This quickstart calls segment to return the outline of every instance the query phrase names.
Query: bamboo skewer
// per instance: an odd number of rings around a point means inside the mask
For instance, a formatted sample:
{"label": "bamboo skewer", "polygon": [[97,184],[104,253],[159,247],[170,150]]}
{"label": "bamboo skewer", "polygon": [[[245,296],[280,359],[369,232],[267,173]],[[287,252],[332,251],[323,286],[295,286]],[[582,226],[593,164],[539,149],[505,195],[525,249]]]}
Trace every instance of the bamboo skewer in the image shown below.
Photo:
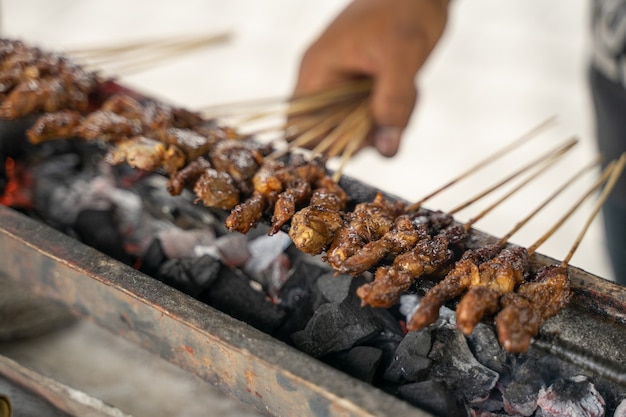
{"label": "bamboo skewer", "polygon": [[557,197],[557,196],[571,185],[585,173],[600,163],[601,158],[597,157],[592,162],[585,166],[575,174],[566,182],[551,194],[534,210],[528,215],[520,221],[506,234],[501,238],[498,244],[502,246],[507,242],[509,238],[526,224],[535,215]]}
{"label": "bamboo skewer", "polygon": [[69,49],[64,52],[75,57],[86,58],[116,57],[122,54],[135,53],[146,50],[159,50],[165,48],[169,48],[183,46],[188,44],[221,42],[232,37],[230,33],[213,33],[200,36],[194,35],[191,36],[187,35],[175,37],[168,37],[137,40],[122,42],[113,45],[109,44],[97,46]]}
{"label": "bamboo skewer", "polygon": [[320,139],[325,134],[332,130],[337,124],[349,114],[350,109],[345,109],[325,119],[316,125],[307,130],[289,143],[284,149],[278,150],[269,155],[268,158],[275,159],[285,155],[292,149],[296,147],[303,147]]}
{"label": "bamboo skewer", "polygon": [[336,142],[343,144],[342,149],[350,138],[344,134],[351,132],[349,131],[365,119],[367,110],[366,103],[363,103],[354,110],[325,138],[311,151],[313,155],[323,154],[328,148],[338,149]]}
{"label": "bamboo skewer", "polygon": [[538,248],[542,244],[552,236],[562,225],[582,204],[589,197],[595,192],[611,177],[616,167],[619,167],[618,176],[623,168],[624,158],[621,158],[619,163],[610,163],[604,170],[602,174],[583,196],[579,198],[576,202],[553,226],[532,245],[528,249],[528,253],[532,255]]}
{"label": "bamboo skewer", "polygon": [[[561,157],[566,153],[562,153],[557,153],[543,163],[543,165],[532,174],[506,194],[497,200],[477,215],[464,224],[465,229],[468,230],[477,222],[499,205],[524,187],[538,177],[554,164]],[[594,167],[598,162],[594,161]],[[586,167],[586,171],[590,167]]]}
{"label": "bamboo skewer", "polygon": [[197,49],[226,42],[233,37],[228,32],[197,37],[188,37],[176,39],[167,39],[129,42],[129,43],[110,46],[105,46],[87,49],[68,50],[68,54],[88,63],[83,66],[87,68],[91,67],[98,70],[103,70],[121,75],[128,75],[144,69],[148,66],[160,61],[166,60],[182,54],[191,52]]}
{"label": "bamboo skewer", "polygon": [[458,182],[479,170],[488,164],[495,161],[535,137],[545,129],[553,125],[556,121],[556,117],[552,116],[535,127],[519,138],[495,153],[489,156],[439,188],[435,190],[420,200],[412,204],[406,208],[407,212],[415,211],[420,208],[423,203],[436,195],[452,186]]}
{"label": "bamboo skewer", "polygon": [[573,256],[583,238],[595,217],[598,213],[613,189],[623,170],[626,163],[626,153],[623,153],[611,171],[611,175],[607,181],[605,186],[584,226],[579,233],[568,253],[561,263],[561,267],[566,267]]}
{"label": "bamboo skewer", "polygon": [[367,134],[371,128],[371,120],[367,117],[355,130],[354,135],[354,139],[348,143],[343,153],[339,168],[337,169],[332,178],[335,182],[339,182],[342,175],[344,169],[347,163],[350,158],[354,153],[362,144]]}
{"label": "bamboo skewer", "polygon": [[[209,117],[221,117],[234,114],[245,114],[260,108],[265,109],[273,105],[277,112],[286,112],[286,115],[296,115],[301,113],[312,112],[325,109],[330,105],[338,103],[362,98],[368,95],[371,88],[371,82],[368,80],[357,80],[332,88],[323,90],[315,93],[296,95],[289,98],[280,97],[270,98],[255,99],[202,107],[198,110]],[[287,110],[283,109],[287,106]]]}
{"label": "bamboo skewer", "polygon": [[509,182],[522,173],[535,166],[557,155],[566,153],[579,142],[575,137],[565,143],[537,158],[511,174],[502,180],[478,195],[472,198],[453,209],[448,213],[453,214],[458,212],[484,197],[493,191]]}

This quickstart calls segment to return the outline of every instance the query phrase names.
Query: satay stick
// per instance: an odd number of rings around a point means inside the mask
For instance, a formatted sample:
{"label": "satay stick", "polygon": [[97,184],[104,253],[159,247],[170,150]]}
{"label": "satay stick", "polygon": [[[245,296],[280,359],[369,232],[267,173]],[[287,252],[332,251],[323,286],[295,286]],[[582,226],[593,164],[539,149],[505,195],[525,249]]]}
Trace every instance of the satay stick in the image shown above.
{"label": "satay stick", "polygon": [[311,151],[313,155],[317,155],[322,154],[331,147],[337,148],[336,141],[343,145],[342,150],[345,146],[344,142],[350,139],[350,136],[344,135],[351,132],[353,128],[359,124],[362,119],[363,115],[367,110],[367,102],[363,102],[354,110],[325,138]]}
{"label": "satay stick", "polygon": [[591,169],[597,166],[601,161],[601,156],[598,156],[588,164],[581,169],[550,195],[545,200],[523,219],[516,224],[509,232],[502,237],[498,243],[501,247],[505,245],[510,237],[520,229],[540,211],[544,208],[566,189],[584,174]]}
{"label": "satay stick", "polygon": [[[122,62],[120,66],[117,62],[113,62],[110,68],[104,67],[105,70],[120,76],[127,76],[137,72],[142,71],[158,62],[172,58],[214,44],[221,42],[222,43],[231,37],[227,34],[209,39],[199,39],[183,45],[177,45],[170,47],[164,47],[158,50],[153,51],[151,55],[138,57],[140,58],[133,57],[134,61]],[[104,66],[106,63],[100,63],[99,66]]]}
{"label": "satay stick", "polygon": [[[477,215],[464,224],[465,229],[468,230],[478,221],[510,197],[519,191],[525,186],[541,175],[564,155],[564,153],[557,153],[542,164],[534,173],[518,184],[511,190],[493,203]],[[585,167],[582,171],[583,172],[591,168],[599,163],[599,161],[594,159],[593,163]],[[537,210],[529,217],[525,220],[529,219],[540,210]]]}
{"label": "satay stick", "polygon": [[129,75],[157,62],[175,57],[184,53],[188,53],[196,49],[226,42],[231,38],[231,34],[227,33],[222,33],[170,42],[168,43],[164,42],[151,44],[147,42],[144,44],[137,42],[130,45],[122,45],[118,47],[111,47],[109,51],[103,48],[99,56],[96,52],[90,56],[84,53],[75,55],[77,59],[86,61],[85,68],[113,73],[117,75]]}
{"label": "satay stick", "polygon": [[406,209],[407,212],[412,212],[417,210],[421,207],[423,203],[465,178],[479,170],[488,164],[493,162],[535,137],[545,129],[555,124],[556,120],[556,116],[552,116],[535,127],[519,138],[503,148],[494,153],[470,168],[466,171],[413,204],[409,205]]}
{"label": "satay stick", "polygon": [[342,126],[344,132],[339,139],[336,140],[325,154],[330,158],[334,157],[344,152],[347,146],[356,141],[358,145],[364,140],[365,134],[361,135],[355,134],[355,130],[360,126],[365,125],[369,128],[371,125],[371,121],[369,111],[369,102],[363,102],[359,107],[354,110],[351,120],[345,119],[345,126]]}
{"label": "satay stick", "polygon": [[224,33],[213,33],[200,36],[196,35],[186,35],[175,37],[145,39],[122,42],[115,44],[111,44],[79,48],[69,49],[65,51],[68,55],[81,58],[88,59],[107,57],[118,57],[124,54],[135,53],[143,51],[160,50],[164,48],[172,48],[186,45],[194,43],[220,43],[233,37],[231,33],[226,32]]}
{"label": "satay stick", "polygon": [[[280,97],[276,98],[266,98],[249,100],[202,107],[198,110],[204,114],[216,117],[237,113],[249,113],[254,109],[267,109],[268,106],[275,106],[276,110],[281,112],[287,116],[296,116],[300,114],[323,110],[336,103],[349,102],[353,102],[368,95],[371,89],[372,84],[370,80],[355,80],[331,88],[325,89],[319,92],[295,95],[289,98]],[[283,108],[287,105],[287,109]]]}
{"label": "satay stick", "polygon": [[613,189],[623,170],[626,163],[626,153],[623,153],[614,167],[608,180],[591,213],[582,229],[579,233],[566,257],[562,260],[561,267],[566,268],[575,252],[595,217],[598,213]]}
{"label": "satay stick", "polygon": [[350,158],[362,144],[371,128],[372,124],[371,118],[367,117],[358,126],[354,131],[354,135],[352,139],[345,148],[341,160],[340,165],[333,175],[332,180],[338,183],[342,175],[344,169],[347,163]]}
{"label": "satay stick", "polygon": [[[602,174],[592,186],[552,227],[532,245],[528,249],[529,255],[532,255],[546,240],[550,238],[575,211],[581,206],[584,201],[592,195],[611,177],[613,172],[618,165],[614,160],[603,170]],[[619,163],[619,173],[623,168],[623,158],[621,158]],[[569,258],[567,258],[568,262]]]}
{"label": "satay stick", "polygon": [[526,171],[557,155],[566,153],[578,143],[578,138],[572,138],[565,143],[550,151],[514,172],[505,178],[486,190],[450,211],[448,212],[452,215],[458,212],[484,197],[490,193],[504,185]]}
{"label": "satay stick", "polygon": [[279,158],[284,155],[294,148],[297,147],[304,147],[317,141],[324,135],[331,131],[334,128],[348,115],[351,109],[347,108],[328,117],[321,121],[315,126],[301,134],[295,139],[288,143],[286,148],[275,151],[266,158],[273,159]]}

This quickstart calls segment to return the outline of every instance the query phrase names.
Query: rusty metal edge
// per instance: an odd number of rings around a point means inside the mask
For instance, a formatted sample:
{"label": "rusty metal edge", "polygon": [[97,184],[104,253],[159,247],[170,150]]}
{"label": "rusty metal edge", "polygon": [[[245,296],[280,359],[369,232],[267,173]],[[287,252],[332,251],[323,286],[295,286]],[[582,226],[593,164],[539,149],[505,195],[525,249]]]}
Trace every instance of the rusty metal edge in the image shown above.
{"label": "rusty metal edge", "polygon": [[53,229],[4,206],[0,206],[0,272],[32,288],[36,293],[63,303],[76,312],[90,318],[102,327],[139,345],[214,385],[230,395],[266,414],[277,416],[339,416],[344,417],[387,416],[426,417],[430,414],[328,366],[317,360],[239,321],[100,253]]}
{"label": "rusty metal edge", "polygon": [[62,411],[70,416],[83,417],[133,417],[87,394],[53,380],[33,371],[6,357],[0,355],[0,374],[14,383],[19,385],[47,402],[56,409]]}

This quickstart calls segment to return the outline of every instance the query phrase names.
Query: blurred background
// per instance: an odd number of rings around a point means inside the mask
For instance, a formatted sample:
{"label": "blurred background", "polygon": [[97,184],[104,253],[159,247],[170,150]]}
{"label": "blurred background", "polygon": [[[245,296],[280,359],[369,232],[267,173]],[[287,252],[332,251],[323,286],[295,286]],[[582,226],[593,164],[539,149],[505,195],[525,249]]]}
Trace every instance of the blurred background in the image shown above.
{"label": "blurred background", "polygon": [[[522,164],[571,137],[578,136],[581,142],[563,161],[476,224],[476,228],[496,236],[505,234],[570,175],[595,155],[592,109],[586,80],[590,45],[589,2],[584,0],[508,0],[452,0],[448,29],[417,80],[421,95],[398,156],[389,160],[368,149],[351,159],[345,173],[371,185],[414,202],[553,115],[559,123],[516,152],[426,203],[429,209],[450,210],[511,172],[514,164]],[[342,0],[291,1],[287,0],[176,0],[106,0],[0,0],[0,32],[3,37],[17,38],[49,50],[62,51],[144,39],[183,35],[230,34],[228,41],[157,64],[140,72],[117,74],[121,83],[172,104],[192,109],[257,98],[288,97],[295,82],[300,58],[306,47],[348,1]],[[607,279],[613,279],[607,257],[600,216],[593,222],[571,264]],[[565,193],[510,240],[528,247],[556,222],[580,195],[591,179]],[[538,251],[557,259],[564,258],[591,210],[592,202],[584,206]],[[95,395],[128,408],[124,411],[142,415],[146,410],[95,383],[85,389],[95,390]],[[85,343],[105,336],[83,323],[55,343]],[[26,361],[28,345],[5,349]],[[456,215],[463,222],[481,210],[473,207]],[[116,74],[113,58],[102,70]],[[196,415],[183,409],[166,415]],[[156,405],[146,415],[159,416]]]}

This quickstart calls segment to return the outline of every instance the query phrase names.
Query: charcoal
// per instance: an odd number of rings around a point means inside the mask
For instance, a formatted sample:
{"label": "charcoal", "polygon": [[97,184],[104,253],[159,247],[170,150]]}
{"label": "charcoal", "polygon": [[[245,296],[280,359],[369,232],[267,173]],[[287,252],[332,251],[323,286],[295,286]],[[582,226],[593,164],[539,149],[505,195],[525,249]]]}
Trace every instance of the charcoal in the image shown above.
{"label": "charcoal", "polygon": [[364,315],[368,315],[372,321],[376,322],[380,327],[380,331],[373,338],[378,341],[382,339],[387,340],[394,340],[398,342],[404,337],[404,333],[397,319],[391,314],[390,310],[383,308],[373,308],[369,306],[361,306],[362,301],[357,294],[357,289],[361,286],[366,283],[365,279],[361,277],[351,278],[347,296],[341,303],[348,305],[353,309],[360,312]]}
{"label": "charcoal", "polygon": [[205,255],[197,258],[181,258],[168,260],[164,262],[153,277],[193,297],[197,297],[208,289],[217,279],[222,268],[220,262],[208,255]]}
{"label": "charcoal", "polygon": [[476,408],[478,409],[472,409],[471,412],[470,416],[473,417],[510,417],[510,415],[504,412],[495,412],[487,410]]}
{"label": "charcoal", "polygon": [[317,283],[319,278],[324,274],[328,272],[328,268],[322,265],[305,261],[297,258],[293,263],[293,267],[290,277],[279,290],[278,296],[281,301],[281,305],[289,309],[301,304],[304,294],[308,295],[312,303],[317,306],[321,303],[319,293],[317,290]]}
{"label": "charcoal", "polygon": [[199,296],[198,299],[264,332],[271,334],[285,321],[286,312],[283,308],[270,302],[265,294],[254,289],[250,284],[250,279],[238,271],[224,267],[211,287]]}
{"label": "charcoal", "polygon": [[605,402],[603,398],[592,383],[585,376],[575,376],[575,377],[564,379],[560,379],[546,389],[542,388],[539,393],[537,403],[540,409],[538,415],[542,417],[581,416],[582,417],[599,417],[604,416],[606,411]]}
{"label": "charcoal", "polygon": [[498,342],[496,334],[493,328],[483,323],[479,323],[468,337],[468,344],[475,358],[483,365],[497,372],[502,373],[507,370],[507,353]]}
{"label": "charcoal", "polygon": [[537,408],[537,402],[539,391],[546,386],[537,362],[531,359],[529,359],[519,363],[514,369],[511,375],[511,380],[501,389],[504,402],[504,407],[507,412],[513,415],[530,416],[534,413]]}
{"label": "charcoal", "polygon": [[315,308],[319,303],[320,295],[315,289],[317,280],[322,274],[327,273],[327,269],[318,265],[297,259],[289,278],[280,288],[277,296],[279,301],[279,305],[287,311],[287,315],[285,321],[275,333],[275,337],[285,341],[291,340],[291,335],[296,332],[304,329],[307,323],[313,315]]}
{"label": "charcoal", "polygon": [[398,396],[408,402],[422,409],[438,416],[447,417],[464,417],[469,414],[465,407],[457,401],[452,393],[444,384],[431,380],[427,381],[417,382],[401,386],[398,390]]}
{"label": "charcoal", "polygon": [[[159,274],[159,271],[164,263],[168,260],[164,250],[159,239],[155,238],[148,246],[143,255],[141,261],[141,263],[138,269],[149,276],[157,278]],[[165,282],[167,280],[160,279]]]}
{"label": "charcoal", "polygon": [[323,296],[326,302],[341,302],[348,298],[351,290],[352,277],[345,275],[335,276],[333,272],[329,272],[319,277],[317,284],[318,289]]}
{"label": "charcoal", "polygon": [[207,227],[188,229],[183,229],[176,227],[168,227],[158,232],[157,236],[161,243],[164,253],[169,259],[190,257],[202,255],[196,252],[196,248],[208,245],[215,241],[215,234],[213,230]]}
{"label": "charcoal", "polygon": [[622,400],[617,407],[614,412],[613,417],[626,417],[626,398]]}
{"label": "charcoal", "polygon": [[473,413],[476,413],[476,410],[479,410],[492,413],[501,413],[504,415],[511,415],[504,411],[504,405],[503,398],[501,392],[496,389],[494,389],[490,394],[488,398],[482,401],[473,403],[472,408]]}
{"label": "charcoal", "polygon": [[372,383],[377,372],[382,356],[382,351],[378,348],[367,346],[357,346],[347,351],[335,353],[322,359],[332,366],[360,380],[370,383]]}
{"label": "charcoal", "polygon": [[12,120],[3,119],[0,124],[0,153],[3,157],[8,156],[17,159],[31,155],[34,153],[34,146],[27,139],[25,135],[26,130],[31,127],[39,115],[31,115]]}
{"label": "charcoal", "polygon": [[221,236],[216,239],[209,245],[200,245],[195,248],[195,255],[210,255],[219,259],[225,265],[229,267],[239,267],[243,266],[250,256],[248,249],[248,241],[247,236],[237,233]]}
{"label": "charcoal", "polygon": [[[5,192],[6,185],[8,180],[6,169],[6,161],[4,157],[0,157],[0,196],[4,194]],[[1,153],[0,153],[1,156],[3,154]]]}
{"label": "charcoal", "polygon": [[[315,357],[323,356],[332,352],[347,350],[356,345],[372,340],[380,341],[379,336],[383,335],[399,337],[402,333],[399,324],[386,309],[374,309],[369,306],[361,307],[360,300],[356,294],[356,288],[364,283],[363,279],[350,279],[350,285],[345,298],[340,302],[333,302],[325,303],[315,310],[314,315],[303,330],[292,335],[292,341],[298,348]],[[346,284],[340,282],[340,288]],[[323,275],[320,280],[327,278]]]}
{"label": "charcoal", "polygon": [[131,264],[131,258],[124,250],[124,240],[118,230],[117,223],[113,213],[109,210],[85,209],[78,213],[74,226],[74,231],[80,241],[117,260],[127,264]]}
{"label": "charcoal", "polygon": [[447,385],[456,387],[459,394],[469,403],[478,402],[487,398],[494,387],[499,378],[499,374],[481,364],[474,358],[462,333],[451,327],[442,327],[433,331],[434,339],[433,345],[428,357],[433,361],[431,371],[432,377],[440,381],[444,381]]}
{"label": "charcoal", "polygon": [[373,319],[371,309],[365,308],[361,310],[355,308],[349,304],[335,302],[322,304],[316,311],[304,330],[292,334],[292,340],[296,347],[314,357],[319,357],[330,353],[349,349],[359,343],[371,338],[380,331],[382,326]]}
{"label": "charcoal", "polygon": [[420,331],[408,333],[399,344],[391,362],[384,372],[384,378],[388,381],[396,383],[400,383],[415,382],[427,374],[431,361],[427,356],[431,347],[431,333],[427,330],[420,330]]}

